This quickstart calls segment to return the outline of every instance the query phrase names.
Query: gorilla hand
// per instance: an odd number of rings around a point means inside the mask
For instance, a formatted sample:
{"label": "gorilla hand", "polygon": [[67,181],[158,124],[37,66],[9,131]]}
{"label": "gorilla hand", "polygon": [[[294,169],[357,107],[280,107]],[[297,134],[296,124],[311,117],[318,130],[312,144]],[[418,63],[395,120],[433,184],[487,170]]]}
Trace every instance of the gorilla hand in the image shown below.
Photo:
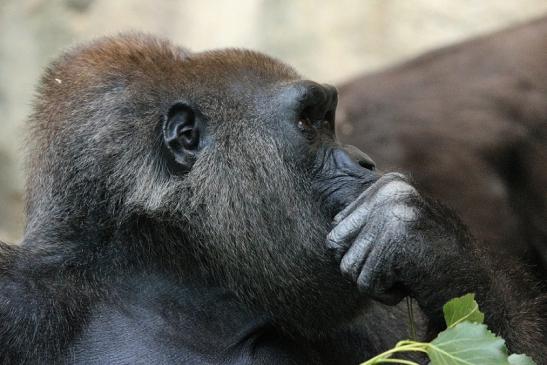
{"label": "gorilla hand", "polygon": [[437,204],[431,204],[412,187],[402,174],[390,173],[383,176],[334,218],[334,227],[327,237],[327,244],[335,253],[340,262],[340,270],[358,284],[358,289],[371,297],[387,304],[396,304],[406,295],[414,296],[420,303],[420,296],[435,289],[435,279],[440,286],[448,281],[441,277],[443,263],[452,259],[454,254],[460,255],[457,234],[453,234],[454,223]]}

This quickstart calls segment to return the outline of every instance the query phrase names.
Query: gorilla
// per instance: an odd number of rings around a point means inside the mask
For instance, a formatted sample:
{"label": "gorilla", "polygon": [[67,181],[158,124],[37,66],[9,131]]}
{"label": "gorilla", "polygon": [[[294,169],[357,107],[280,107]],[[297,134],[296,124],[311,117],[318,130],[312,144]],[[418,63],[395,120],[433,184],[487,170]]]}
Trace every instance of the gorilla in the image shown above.
{"label": "gorilla", "polygon": [[400,301],[405,297],[413,297],[424,315],[418,324],[420,336],[429,336],[442,328],[442,304],[454,297],[474,291],[492,329],[506,338],[511,351],[528,353],[541,364],[546,358],[547,297],[523,268],[511,265],[480,249],[454,214],[415,189],[406,176],[394,172],[381,175],[368,155],[335,141],[336,88],[303,79],[290,67],[264,55],[242,49],[192,53],[160,39],[140,34],[127,34],[95,41],[67,52],[49,67],[41,82],[28,129],[29,140],[27,202],[27,225],[21,246],[0,245],[0,360],[7,364],[61,363],[78,364],[176,363],[181,364],[358,364],[408,336],[406,320]]}
{"label": "gorilla", "polygon": [[342,141],[373,151],[375,160],[383,166],[411,173],[415,183],[425,192],[454,208],[477,239],[490,249],[526,260],[536,266],[543,279],[547,279],[547,156],[547,35],[547,16],[502,31],[431,52],[383,71],[361,76],[340,86],[340,109],[337,128]]}

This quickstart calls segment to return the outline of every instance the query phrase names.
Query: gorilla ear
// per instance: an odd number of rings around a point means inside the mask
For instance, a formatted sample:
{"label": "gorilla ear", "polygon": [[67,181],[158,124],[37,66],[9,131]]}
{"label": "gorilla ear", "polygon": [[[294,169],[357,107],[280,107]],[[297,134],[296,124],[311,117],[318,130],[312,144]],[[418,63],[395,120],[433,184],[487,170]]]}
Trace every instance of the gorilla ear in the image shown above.
{"label": "gorilla ear", "polygon": [[163,130],[163,143],[173,158],[178,167],[188,171],[193,165],[200,142],[200,130],[195,110],[189,105],[182,103],[177,103],[171,107],[167,115],[164,119]]}

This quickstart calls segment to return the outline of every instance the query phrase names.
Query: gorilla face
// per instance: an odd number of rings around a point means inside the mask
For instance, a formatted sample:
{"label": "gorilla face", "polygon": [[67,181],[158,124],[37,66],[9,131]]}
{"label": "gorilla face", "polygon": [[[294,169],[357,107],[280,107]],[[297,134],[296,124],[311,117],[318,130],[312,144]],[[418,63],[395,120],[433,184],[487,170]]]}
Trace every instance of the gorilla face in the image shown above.
{"label": "gorilla face", "polygon": [[[292,324],[298,323],[309,329],[312,321],[317,323],[316,317],[303,321],[295,316],[306,317],[306,313],[325,313],[325,323],[329,323],[329,311],[351,312],[358,307],[355,300],[349,299],[347,308],[331,308],[320,311],[311,308],[325,302],[325,295],[338,295],[346,284],[337,271],[337,267],[325,247],[325,239],[335,214],[352,201],[376,179],[373,162],[363,153],[351,146],[342,147],[336,143],[334,128],[337,93],[334,87],[300,79],[293,71],[271,59],[253,53],[232,51],[198,55],[193,61],[208,70],[208,74],[194,74],[193,85],[208,85],[194,91],[192,98],[182,92],[179,101],[172,105],[163,118],[163,143],[171,173],[179,178],[186,187],[188,198],[187,212],[192,212],[190,235],[200,242],[196,253],[205,268],[215,268],[214,276],[219,282],[232,288],[245,301],[268,311],[277,319],[285,319]],[[212,66],[202,66],[223,59],[223,68],[211,75]],[[264,75],[264,68],[275,71]],[[323,298],[313,297],[320,292]]]}

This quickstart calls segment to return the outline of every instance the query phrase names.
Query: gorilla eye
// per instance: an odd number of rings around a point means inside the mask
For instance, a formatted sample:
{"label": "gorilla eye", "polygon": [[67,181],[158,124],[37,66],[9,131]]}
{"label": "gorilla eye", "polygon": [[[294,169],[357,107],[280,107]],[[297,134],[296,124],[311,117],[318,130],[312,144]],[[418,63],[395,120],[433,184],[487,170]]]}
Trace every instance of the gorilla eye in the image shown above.
{"label": "gorilla eye", "polygon": [[313,128],[313,123],[306,117],[302,117],[300,118],[299,119],[297,125],[300,130],[305,131],[311,128]]}
{"label": "gorilla eye", "polygon": [[312,121],[309,117],[303,116],[301,116],[298,120],[297,125],[298,129],[303,133],[309,138],[312,138],[316,133],[317,129],[314,121]]}
{"label": "gorilla eye", "polygon": [[297,126],[300,131],[305,137],[308,141],[313,141],[317,134],[317,129],[314,122],[308,117],[302,116],[298,119],[297,124]]}
{"label": "gorilla eye", "polygon": [[163,137],[164,143],[168,150],[174,158],[174,160],[186,170],[192,167],[196,152],[200,146],[200,138],[201,136],[199,118],[196,114],[195,110],[189,105],[182,103],[178,103],[171,107],[165,119],[163,127]]}

